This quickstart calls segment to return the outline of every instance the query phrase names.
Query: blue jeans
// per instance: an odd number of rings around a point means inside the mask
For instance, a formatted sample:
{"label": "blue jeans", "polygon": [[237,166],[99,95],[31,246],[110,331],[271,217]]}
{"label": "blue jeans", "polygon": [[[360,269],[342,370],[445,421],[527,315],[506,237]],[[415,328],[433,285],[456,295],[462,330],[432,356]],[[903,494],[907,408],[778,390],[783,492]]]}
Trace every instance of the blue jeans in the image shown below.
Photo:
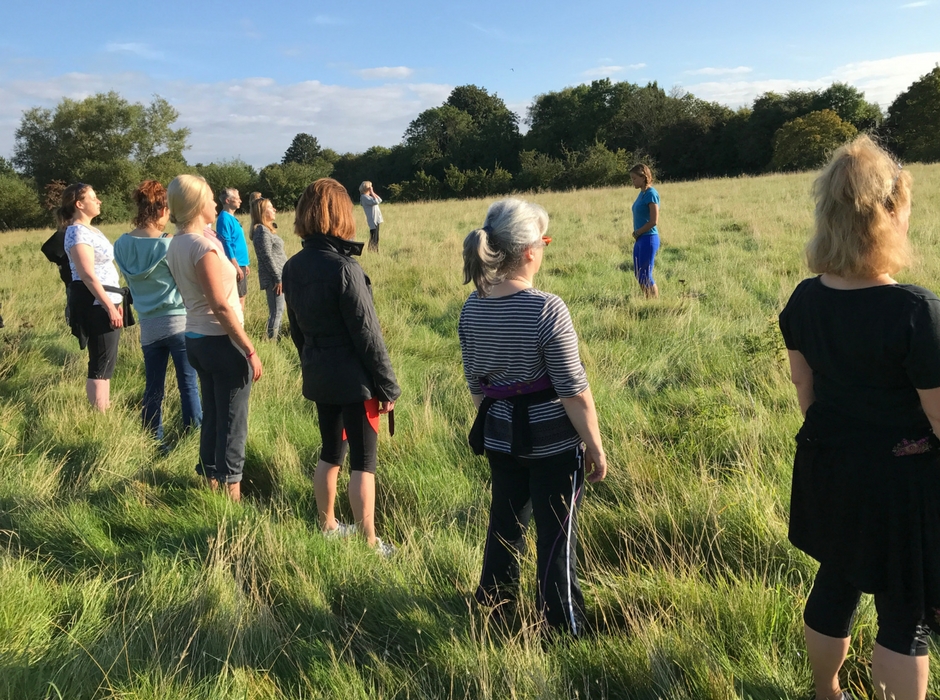
{"label": "blue jeans", "polygon": [[202,409],[198,392],[197,373],[188,360],[184,333],[178,333],[150,344],[142,346],[145,369],[145,386],[142,415],[144,425],[153,431],[158,440],[162,440],[164,435],[162,420],[162,404],[165,392],[166,371],[169,357],[173,359],[181,401],[183,424],[185,428],[198,427],[202,421]]}
{"label": "blue jeans", "polygon": [[270,339],[277,339],[280,333],[280,329],[285,308],[285,301],[283,293],[279,295],[275,294],[273,289],[265,289],[269,315],[267,329],[267,337]]}

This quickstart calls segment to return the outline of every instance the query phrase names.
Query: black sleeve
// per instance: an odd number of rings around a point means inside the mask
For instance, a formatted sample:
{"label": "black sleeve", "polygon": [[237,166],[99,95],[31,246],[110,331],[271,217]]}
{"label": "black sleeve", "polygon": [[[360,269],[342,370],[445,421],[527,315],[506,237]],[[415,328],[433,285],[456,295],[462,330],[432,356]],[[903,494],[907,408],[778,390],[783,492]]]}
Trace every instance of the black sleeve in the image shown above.
{"label": "black sleeve", "polygon": [[302,332],[299,327],[295,313],[291,305],[290,299],[293,297],[290,281],[289,266],[286,264],[282,275],[283,285],[282,294],[284,295],[289,325],[289,333],[299,355],[302,355],[302,351],[304,344],[304,337]]}
{"label": "black sleeve", "polygon": [[783,310],[779,313],[778,322],[787,350],[801,351],[798,321],[799,315],[800,301],[808,285],[812,280],[812,278],[803,281],[795,288]]}
{"label": "black sleeve", "polygon": [[932,389],[940,387],[940,299],[927,298],[921,300],[911,313],[909,350],[904,364],[907,374],[916,389]]}
{"label": "black sleeve", "polygon": [[401,392],[389,359],[369,288],[363,270],[356,264],[345,265],[342,274],[342,287],[340,297],[340,306],[343,319],[351,338],[358,357],[372,377],[375,385],[376,397],[381,401],[394,401],[400,396]]}

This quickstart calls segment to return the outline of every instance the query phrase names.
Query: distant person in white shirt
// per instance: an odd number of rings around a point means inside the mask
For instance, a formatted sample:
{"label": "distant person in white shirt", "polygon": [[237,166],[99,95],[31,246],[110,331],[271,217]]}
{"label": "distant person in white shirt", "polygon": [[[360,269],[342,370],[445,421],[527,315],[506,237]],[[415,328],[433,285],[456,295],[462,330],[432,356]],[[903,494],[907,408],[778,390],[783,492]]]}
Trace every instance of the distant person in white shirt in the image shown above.
{"label": "distant person in white shirt", "polygon": [[379,246],[379,229],[383,219],[379,206],[382,200],[374,191],[371,181],[365,181],[360,184],[359,190],[361,195],[360,199],[370,232],[370,238],[368,246],[369,250],[378,252]]}

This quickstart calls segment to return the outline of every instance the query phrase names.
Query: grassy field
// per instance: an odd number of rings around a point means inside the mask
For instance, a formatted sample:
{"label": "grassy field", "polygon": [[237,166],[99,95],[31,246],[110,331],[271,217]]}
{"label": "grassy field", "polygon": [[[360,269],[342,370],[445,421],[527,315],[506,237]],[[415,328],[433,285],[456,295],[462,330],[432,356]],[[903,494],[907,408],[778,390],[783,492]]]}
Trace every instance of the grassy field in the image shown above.
{"label": "grassy field", "polygon": [[[0,233],[0,301],[6,328],[0,331],[0,700],[110,698],[150,700],[205,698],[650,698],[801,698],[810,693],[810,676],[803,649],[801,611],[816,565],[786,542],[792,437],[801,422],[775,318],[791,290],[806,274],[800,254],[811,224],[809,174],[661,185],[663,245],[656,272],[663,299],[646,302],[632,278],[627,242],[634,190],[618,189],[532,196],[550,213],[553,238],[536,284],[568,301],[596,399],[611,471],[606,481],[589,489],[581,517],[581,575],[595,634],[573,643],[544,645],[535,627],[533,553],[524,561],[523,613],[510,628],[498,627],[472,604],[488,508],[488,467],[465,444],[473,409],[462,378],[455,322],[469,289],[460,285],[462,236],[482,222],[488,201],[383,205],[382,253],[362,258],[404,394],[397,406],[397,434],[379,440],[378,534],[400,547],[396,557],[383,561],[359,542],[325,541],[317,531],[311,477],[319,447],[314,408],[301,397],[299,363],[292,344],[264,342],[265,299],[251,278],[246,329],[257,341],[265,375],[252,391],[244,503],[236,505],[202,487],[194,472],[198,438],[180,434],[179,403],[171,373],[166,421],[173,449],[164,457],[138,424],[144,372],[137,328],[123,335],[109,414],[93,414],[84,397],[85,357],[63,324],[64,292],[55,270],[38,251],[49,231]],[[911,231],[919,263],[899,277],[937,290],[940,275],[940,166],[914,167],[915,199]],[[873,606],[863,603],[847,667],[848,686],[865,696],[874,630]],[[287,213],[279,218],[289,254],[300,248]],[[105,227],[113,239],[124,229]]]}

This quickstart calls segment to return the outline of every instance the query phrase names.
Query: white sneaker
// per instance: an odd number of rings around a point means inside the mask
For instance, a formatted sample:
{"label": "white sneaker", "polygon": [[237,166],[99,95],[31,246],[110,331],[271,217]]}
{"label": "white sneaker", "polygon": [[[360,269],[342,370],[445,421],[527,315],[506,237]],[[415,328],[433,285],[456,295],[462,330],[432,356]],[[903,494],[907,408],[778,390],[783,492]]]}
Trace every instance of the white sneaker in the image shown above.
{"label": "white sneaker", "polygon": [[374,549],[382,558],[390,558],[397,550],[393,545],[383,542],[380,538],[376,538]]}
{"label": "white sneaker", "polygon": [[324,537],[332,539],[334,538],[343,539],[350,537],[356,533],[358,527],[354,524],[345,524],[337,521],[337,527],[330,530],[323,530],[322,533]]}

